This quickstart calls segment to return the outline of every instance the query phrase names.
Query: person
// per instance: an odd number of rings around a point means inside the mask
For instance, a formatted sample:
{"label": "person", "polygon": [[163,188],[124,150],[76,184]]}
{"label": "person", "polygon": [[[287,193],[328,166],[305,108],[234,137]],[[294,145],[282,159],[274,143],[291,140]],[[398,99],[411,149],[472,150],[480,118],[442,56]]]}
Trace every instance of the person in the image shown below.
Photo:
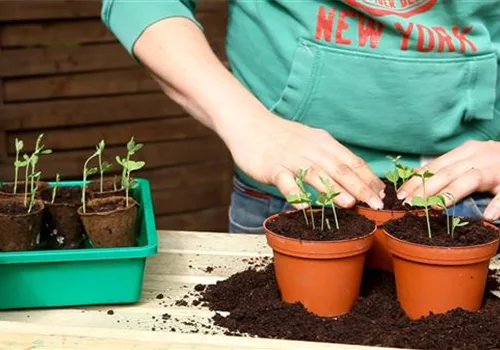
{"label": "person", "polygon": [[[376,0],[313,0],[303,1],[281,0],[229,1],[229,20],[226,42],[229,70],[213,53],[194,14],[198,0],[143,1],[103,0],[102,20],[133,57],[147,68],[166,94],[182,106],[188,113],[218,134],[230,150],[236,166],[236,172],[230,210],[230,232],[261,233],[263,220],[270,215],[291,208],[285,198],[299,191],[293,176],[301,169],[309,169],[306,181],[314,190],[325,190],[318,177],[328,178],[341,193],[335,200],[340,207],[351,208],[358,200],[378,209],[383,208],[384,184],[381,179],[391,165],[387,155],[401,155],[407,164],[419,170],[427,169],[436,175],[427,180],[427,195],[450,192],[458,202],[457,215],[477,216],[492,220],[500,218],[500,69],[500,1]],[[400,189],[398,196],[407,201],[423,192],[419,179],[412,179]]]}

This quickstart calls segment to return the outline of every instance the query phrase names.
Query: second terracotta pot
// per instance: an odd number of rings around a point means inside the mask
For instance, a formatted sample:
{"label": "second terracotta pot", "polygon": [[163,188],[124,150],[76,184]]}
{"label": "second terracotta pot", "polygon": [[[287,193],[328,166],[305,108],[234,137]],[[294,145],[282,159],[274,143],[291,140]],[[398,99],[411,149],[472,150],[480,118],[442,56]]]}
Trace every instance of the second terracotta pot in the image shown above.
{"label": "second terracotta pot", "polygon": [[375,221],[377,228],[374,235],[374,240],[371,249],[367,252],[366,261],[366,265],[371,268],[384,270],[393,273],[393,263],[390,251],[389,250],[386,236],[381,226],[388,221],[402,217],[410,212],[418,215],[424,211],[418,210],[413,211],[395,210],[376,210],[368,207],[356,206],[355,211],[369,219]]}
{"label": "second terracotta pot", "polygon": [[410,319],[418,319],[433,313],[444,313],[453,309],[460,308],[471,311],[476,311],[481,307],[489,268],[490,259],[496,254],[499,244],[499,239],[483,245],[463,247],[438,247],[421,245],[404,241],[396,238],[384,231],[386,235],[388,246],[392,254],[398,299],[402,308]]}
{"label": "second terracotta pot", "polygon": [[280,213],[267,218],[264,224],[267,241],[274,253],[275,274],[282,298],[285,302],[292,303],[300,302],[308,311],[323,317],[331,317],[343,315],[349,312],[357,299],[359,295],[366,253],[372,244],[374,231],[363,237],[354,239],[338,241],[305,241],[286,237],[278,235],[268,229],[268,223]]}

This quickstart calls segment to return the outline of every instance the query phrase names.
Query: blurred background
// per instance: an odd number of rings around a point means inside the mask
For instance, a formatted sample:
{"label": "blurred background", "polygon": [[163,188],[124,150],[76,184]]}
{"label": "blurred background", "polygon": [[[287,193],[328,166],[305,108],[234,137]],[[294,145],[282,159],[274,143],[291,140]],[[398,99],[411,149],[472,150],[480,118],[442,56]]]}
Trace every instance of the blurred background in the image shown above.
{"label": "blurred background", "polygon": [[[179,106],[165,96],[143,68],[134,61],[100,21],[101,2],[92,0],[17,0],[12,1],[0,1],[0,180],[9,182],[13,177],[14,141],[16,137],[24,141],[25,149],[31,151],[38,135],[44,133],[44,144],[56,152],[40,160],[43,180],[51,180],[58,172],[63,180],[80,179],[84,161],[94,150],[95,145],[103,138],[106,142],[105,159],[113,162],[116,155],[125,155],[125,143],[133,136],[145,145],[136,158],[146,161],[146,169],[135,176],[148,178],[151,182],[158,229],[227,231],[227,213],[231,186],[232,166],[229,152],[217,136],[185,113]],[[221,0],[202,0],[196,15],[202,24],[214,50],[224,60],[224,44],[227,15],[226,1]],[[111,174],[120,172],[116,164]]]}

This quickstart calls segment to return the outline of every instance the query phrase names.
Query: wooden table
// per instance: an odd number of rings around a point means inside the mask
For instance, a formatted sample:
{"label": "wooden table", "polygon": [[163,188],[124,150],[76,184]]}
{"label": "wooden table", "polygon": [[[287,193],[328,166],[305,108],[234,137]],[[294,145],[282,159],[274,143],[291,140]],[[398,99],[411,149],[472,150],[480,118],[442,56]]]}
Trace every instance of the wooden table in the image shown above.
{"label": "wooden table", "polygon": [[[0,312],[0,349],[139,349],[143,350],[156,349],[329,349],[344,350],[381,349],[369,347],[275,340],[241,337],[224,336],[221,329],[200,327],[200,325],[210,325],[214,313],[204,308],[194,306],[190,303],[186,306],[176,306],[175,302],[192,290],[197,283],[214,283],[248,267],[248,259],[270,257],[271,251],[266,244],[264,235],[234,235],[219,233],[179,232],[159,231],[159,253],[148,261],[141,302],[135,305],[79,307],[41,310],[7,311]],[[162,315],[166,313],[171,317],[163,323]],[[189,333],[196,328],[203,328],[197,334]],[[212,272],[205,271],[208,266],[215,267]],[[158,294],[164,294],[164,299],[158,299]],[[192,322],[199,324],[193,328]]]}

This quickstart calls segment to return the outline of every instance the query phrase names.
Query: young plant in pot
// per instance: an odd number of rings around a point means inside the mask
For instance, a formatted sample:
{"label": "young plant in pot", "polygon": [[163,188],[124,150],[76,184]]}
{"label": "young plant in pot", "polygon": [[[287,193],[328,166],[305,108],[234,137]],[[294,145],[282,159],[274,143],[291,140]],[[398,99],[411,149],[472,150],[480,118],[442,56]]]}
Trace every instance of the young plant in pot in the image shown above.
{"label": "young plant in pot", "polygon": [[[25,178],[29,192],[24,192],[23,197],[14,197],[0,200],[0,226],[3,228],[0,231],[0,251],[23,251],[35,249],[39,241],[42,222],[42,216],[44,208],[44,204],[42,200],[37,199],[38,187],[40,183],[41,172],[32,172]],[[25,165],[27,169],[35,169],[34,163],[35,159],[30,157],[30,162]]]}
{"label": "young plant in pot", "polygon": [[[47,155],[52,153],[52,150],[46,148],[41,142],[43,138],[44,134],[40,134],[37,139],[34,151],[31,155],[25,154],[21,157],[21,153],[24,147],[23,141],[16,138],[15,143],[16,156],[14,162],[14,181],[1,184],[0,187],[0,199],[5,198],[18,197],[23,198],[25,194],[30,190],[28,187],[30,183],[28,180],[30,170],[34,174],[36,166],[41,155]],[[37,187],[38,187],[37,198],[43,190],[50,186],[45,182],[38,180]],[[25,169],[25,181],[19,181],[20,170],[24,167]]]}
{"label": "young plant in pot", "polygon": [[364,204],[357,205],[355,209],[358,213],[376,222],[378,228],[375,233],[374,241],[371,249],[367,254],[366,263],[370,268],[381,269],[389,272],[393,272],[393,265],[386,238],[381,226],[389,220],[401,217],[410,212],[418,214],[423,214],[423,210],[405,204],[397,198],[397,190],[412,177],[414,173],[412,169],[400,161],[402,156],[396,157],[386,157],[392,161],[393,169],[388,171],[384,181],[386,185],[384,201],[384,209],[380,210],[376,210],[369,207]]}
{"label": "young plant in pot", "polygon": [[[348,313],[358,297],[366,253],[372,244],[374,231],[376,227],[374,222],[353,211],[334,208],[334,200],[337,195],[327,179],[321,179],[326,188],[325,192],[319,193],[317,203],[322,209],[312,209],[311,194],[305,190],[304,181],[307,174],[306,170],[298,172],[295,179],[300,191],[297,195],[286,198],[292,204],[301,205],[303,209],[275,214],[266,219],[264,223],[267,241],[273,250],[276,277],[283,301],[290,303],[301,302],[308,311],[323,317],[333,317]],[[328,205],[332,210],[325,210]]]}
{"label": "young plant in pot", "polygon": [[42,193],[42,198],[45,204],[45,235],[50,248],[57,249],[73,249],[81,247],[84,239],[84,229],[78,212],[81,202],[82,187],[76,186],[60,186],[60,175],[57,173],[54,185],[46,189]]}
{"label": "young plant in pot", "polygon": [[[125,196],[117,196],[101,198],[94,198],[87,202],[85,196],[85,189],[82,193],[82,197],[81,206],[78,211],[89,239],[90,244],[94,247],[123,247],[135,245],[136,232],[135,231],[137,215],[137,208],[138,204],[130,195],[130,190],[136,185],[135,181],[131,178],[131,173],[142,168],[146,164],[141,161],[133,161],[129,157],[121,159],[117,156],[117,161],[124,169],[122,176],[122,182],[125,192]],[[96,168],[87,169],[88,165],[91,159],[99,156],[99,147],[96,152],[88,158],[84,165],[83,178],[83,183],[86,184],[87,176],[97,172]]]}
{"label": "young plant in pot", "polygon": [[[499,245],[499,230],[494,226],[484,221],[479,220],[467,222],[463,218],[455,217],[453,209],[451,216],[447,206],[456,204],[453,196],[447,193],[427,197],[425,183],[433,174],[426,171],[415,175],[422,179],[423,197],[412,198],[412,205],[424,208],[425,215],[408,214],[402,217],[388,221],[383,226],[387,239],[388,246],[392,254],[398,299],[407,316],[412,319],[417,319],[433,313],[444,313],[453,309],[460,308],[471,311],[477,311],[481,306],[488,273],[490,259],[495,256]],[[430,215],[433,205],[445,209],[445,215]]]}
{"label": "young plant in pot", "polygon": [[120,184],[118,177],[105,177],[104,174],[112,168],[112,164],[103,160],[103,155],[105,147],[105,141],[102,139],[96,147],[96,151],[98,159],[98,167],[99,179],[90,182],[87,187],[90,198],[101,198],[117,196],[125,196],[125,191]]}

